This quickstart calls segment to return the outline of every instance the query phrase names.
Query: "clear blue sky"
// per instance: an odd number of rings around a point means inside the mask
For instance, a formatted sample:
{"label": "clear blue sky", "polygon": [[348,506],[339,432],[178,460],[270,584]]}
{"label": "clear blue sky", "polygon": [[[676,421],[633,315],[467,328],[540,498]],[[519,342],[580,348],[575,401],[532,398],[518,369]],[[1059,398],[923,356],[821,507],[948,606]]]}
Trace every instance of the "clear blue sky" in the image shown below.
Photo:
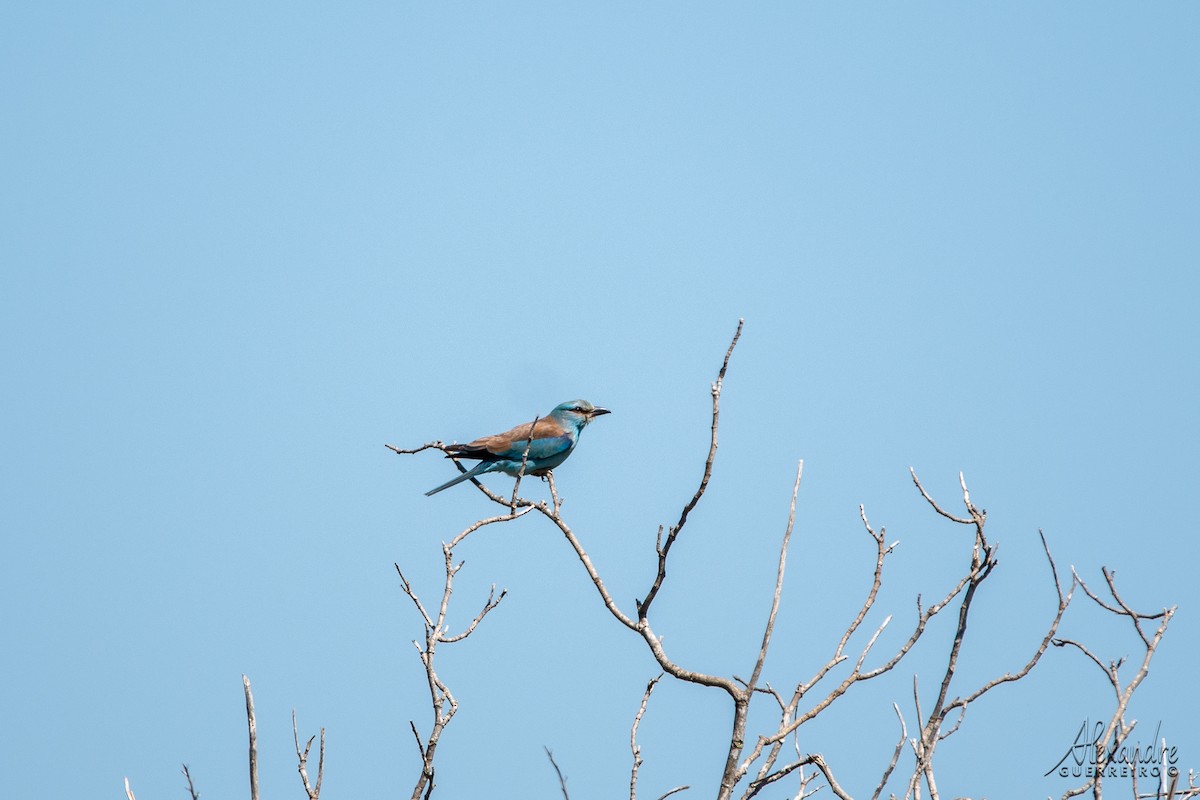
{"label": "clear blue sky", "polygon": [[[1173,3],[941,4],[247,4],[9,3],[0,12],[0,364],[2,368],[0,796],[120,798],[126,774],[141,800],[184,796],[178,765],[187,761],[206,798],[246,796],[242,672],[256,688],[264,797],[302,796],[291,752],[291,707],[308,733],[328,727],[327,799],[408,796],[418,764],[407,721],[428,730],[428,707],[412,640],[422,632],[391,566],[398,561],[426,596],[438,589],[441,543],[490,508],[469,485],[425,499],[453,470],[430,453],[399,459],[382,447],[491,434],[577,396],[610,408],[559,473],[566,514],[627,609],[651,580],[655,528],[674,520],[698,478],[707,441],[708,388],[739,317],[747,323],[726,382],[721,449],[712,488],[680,544],[655,624],[681,664],[746,677],[764,618],[796,460],[806,461],[787,590],[767,679],[780,688],[809,675],[828,653],[867,585],[871,554],[856,507],[900,541],[876,616],[897,615],[880,648],[899,639],[918,592],[940,595],[967,558],[964,534],[932,516],[909,483],[909,465],[951,506],[962,469],[1000,547],[1001,566],[982,592],[964,657],[962,690],[1024,662],[1054,602],[1036,533],[1042,527],[1060,564],[1093,579],[1106,564],[1138,608],[1181,607],[1131,715],[1177,744],[1183,767],[1200,767],[1194,527],[1200,214],[1200,5]],[[510,595],[472,639],[443,651],[441,673],[463,704],[439,753],[441,797],[557,797],[543,745],[552,747],[577,800],[628,791],[628,728],[654,664],[637,640],[610,620],[560,536],[532,516],[466,544],[453,619],[467,622],[494,581]],[[938,752],[944,793],[999,797],[1060,795],[1067,783],[1046,777],[1084,719],[1108,713],[1110,691],[1080,654],[1053,650],[1032,680],[989,695]],[[867,687],[815,726],[802,745],[823,752],[850,791],[869,794],[897,736],[893,700],[912,718],[912,673],[930,690],[951,633],[948,616],[886,683]],[[712,796],[729,719],[725,698],[692,687],[662,684],[642,725],[644,795],[690,782],[688,797]],[[1137,639],[1078,604],[1063,626],[1108,658],[1138,655]]]}

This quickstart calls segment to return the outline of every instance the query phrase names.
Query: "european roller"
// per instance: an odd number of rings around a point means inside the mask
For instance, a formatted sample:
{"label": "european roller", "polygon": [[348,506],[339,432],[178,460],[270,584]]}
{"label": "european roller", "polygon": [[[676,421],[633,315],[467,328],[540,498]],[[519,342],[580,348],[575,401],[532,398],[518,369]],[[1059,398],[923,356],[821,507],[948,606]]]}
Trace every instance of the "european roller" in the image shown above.
{"label": "european roller", "polygon": [[562,403],[534,423],[525,423],[503,433],[482,437],[466,444],[452,444],[445,447],[450,458],[478,459],[480,463],[470,470],[427,492],[429,496],[469,479],[491,472],[503,472],[514,477],[520,473],[527,446],[528,452],[523,475],[544,476],[564,462],[577,445],[582,430],[596,417],[610,413],[608,409],[596,407],[586,400],[574,400]]}

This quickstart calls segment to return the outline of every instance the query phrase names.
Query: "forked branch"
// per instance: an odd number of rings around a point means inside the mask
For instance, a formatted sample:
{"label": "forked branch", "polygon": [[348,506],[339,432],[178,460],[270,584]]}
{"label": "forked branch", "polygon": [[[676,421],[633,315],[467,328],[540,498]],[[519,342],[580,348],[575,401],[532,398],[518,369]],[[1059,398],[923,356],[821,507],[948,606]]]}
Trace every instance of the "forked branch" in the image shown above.
{"label": "forked branch", "polygon": [[[1098,800],[1101,796],[1104,777],[1121,744],[1132,732],[1136,722],[1126,723],[1126,716],[1132,696],[1148,674],[1150,664],[1176,610],[1174,606],[1154,613],[1135,612],[1122,598],[1116,588],[1114,572],[1102,567],[1102,572],[1115,605],[1106,601],[1093,592],[1076,572],[1072,569],[1073,585],[1077,584],[1096,605],[1111,614],[1129,619],[1143,646],[1143,654],[1138,670],[1123,686],[1119,671],[1125,660],[1110,661],[1107,665],[1084,644],[1070,638],[1053,638],[1052,643],[1057,647],[1072,647],[1082,653],[1103,672],[1113,689],[1115,700],[1114,711],[1091,749],[1094,757],[1092,775],[1083,784],[1064,793],[1063,800],[1089,792]],[[1200,794],[1200,787],[1195,787],[1191,781],[1182,793],[1173,793],[1176,798],[1194,797]],[[1153,620],[1161,621],[1153,633],[1148,636],[1141,623]],[[1135,796],[1138,789],[1134,783]]]}
{"label": "forked branch", "polygon": [[314,741],[317,737],[315,735],[308,740],[302,751],[299,738],[296,711],[293,707],[292,717],[295,748],[298,760],[298,771],[301,777],[303,785],[309,800],[319,800],[323,777],[325,758],[325,727],[320,728],[319,755],[317,777],[315,785],[311,783],[307,768],[307,761]]}
{"label": "forked branch", "polygon": [[[447,619],[456,576],[465,563],[454,559],[454,548],[473,533],[487,526],[516,519],[529,511],[530,507],[518,508],[512,507],[510,513],[477,521],[462,531],[448,543],[442,544],[444,575],[441,597],[436,612],[430,612],[398,564],[394,565],[400,580],[402,591],[409,597],[422,619],[424,630],[423,642],[413,641],[425,671],[430,697],[432,723],[429,736],[423,740],[414,722],[410,720],[410,727],[415,738],[421,760],[421,768],[411,796],[412,800],[430,797],[435,785],[435,758],[441,735],[458,709],[458,702],[437,673],[435,659],[438,645],[455,643],[466,639],[492,610],[497,607],[506,595],[506,590],[496,596],[496,586],[492,585],[487,600],[465,629],[456,634],[448,634]],[[308,749],[301,758],[302,769]],[[316,786],[319,793],[320,775]],[[310,800],[318,800],[311,793]]]}

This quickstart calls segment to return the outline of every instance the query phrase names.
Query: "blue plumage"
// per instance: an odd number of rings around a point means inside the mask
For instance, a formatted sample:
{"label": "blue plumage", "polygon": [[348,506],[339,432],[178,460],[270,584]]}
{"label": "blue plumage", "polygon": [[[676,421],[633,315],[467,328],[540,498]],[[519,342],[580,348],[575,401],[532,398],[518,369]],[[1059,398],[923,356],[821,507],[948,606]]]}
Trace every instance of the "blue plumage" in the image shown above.
{"label": "blue plumage", "polygon": [[545,417],[538,419],[535,424],[525,423],[503,433],[480,438],[465,444],[453,444],[446,447],[449,457],[481,460],[474,468],[427,492],[429,496],[464,481],[486,473],[502,472],[515,477],[520,471],[527,446],[528,456],[525,462],[524,475],[543,476],[564,462],[574,449],[582,431],[595,417],[610,413],[608,409],[596,407],[586,400],[575,400],[560,404]]}

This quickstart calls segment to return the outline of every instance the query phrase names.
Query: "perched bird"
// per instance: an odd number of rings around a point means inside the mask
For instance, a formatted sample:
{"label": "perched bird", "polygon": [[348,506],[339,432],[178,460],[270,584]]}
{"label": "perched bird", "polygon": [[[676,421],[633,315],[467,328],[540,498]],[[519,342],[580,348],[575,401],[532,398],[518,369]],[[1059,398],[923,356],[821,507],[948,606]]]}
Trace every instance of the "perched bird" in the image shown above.
{"label": "perched bird", "polygon": [[[453,444],[446,447],[448,458],[479,459],[480,463],[470,470],[427,492],[427,497],[483,473],[500,472],[515,476],[521,472],[522,463],[525,458],[524,475],[543,476],[564,462],[574,449],[582,431],[594,418],[611,412],[607,409],[596,407],[586,400],[573,400],[558,405],[546,416],[533,423],[525,423],[503,433],[482,437],[466,444]],[[528,446],[527,460],[524,455]]]}

